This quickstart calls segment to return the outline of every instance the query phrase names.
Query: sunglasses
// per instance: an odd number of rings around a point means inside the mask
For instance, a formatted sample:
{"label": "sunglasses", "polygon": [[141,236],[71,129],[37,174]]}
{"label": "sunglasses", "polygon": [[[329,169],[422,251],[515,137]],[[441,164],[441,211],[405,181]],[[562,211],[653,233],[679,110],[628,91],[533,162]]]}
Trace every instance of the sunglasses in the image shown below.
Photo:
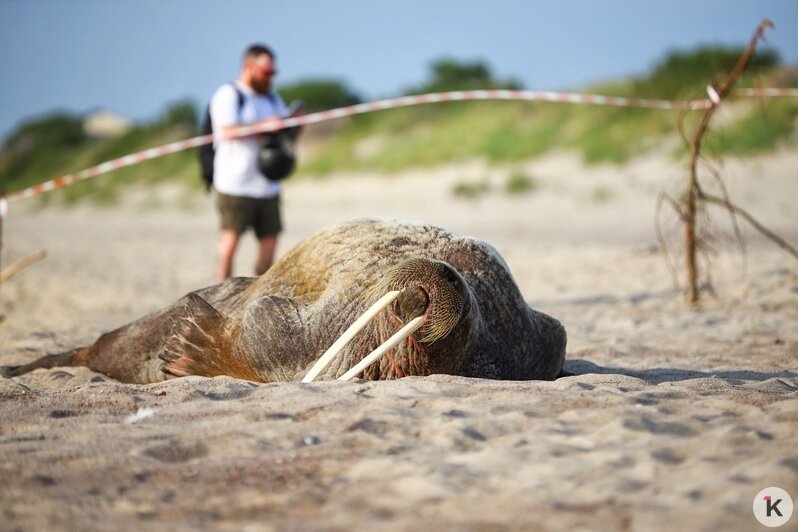
{"label": "sunglasses", "polygon": [[276,76],[278,72],[276,69],[266,69],[266,67],[259,66],[258,68],[263,75],[272,76]]}

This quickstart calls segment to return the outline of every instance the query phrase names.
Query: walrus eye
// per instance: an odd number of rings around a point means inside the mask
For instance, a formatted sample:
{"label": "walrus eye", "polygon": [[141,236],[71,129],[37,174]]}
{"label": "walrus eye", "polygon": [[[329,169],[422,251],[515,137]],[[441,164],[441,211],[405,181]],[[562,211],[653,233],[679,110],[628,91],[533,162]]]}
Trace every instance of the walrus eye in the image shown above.
{"label": "walrus eye", "polygon": [[459,284],[459,279],[454,271],[450,268],[444,267],[441,272],[441,276],[448,282],[454,284]]}

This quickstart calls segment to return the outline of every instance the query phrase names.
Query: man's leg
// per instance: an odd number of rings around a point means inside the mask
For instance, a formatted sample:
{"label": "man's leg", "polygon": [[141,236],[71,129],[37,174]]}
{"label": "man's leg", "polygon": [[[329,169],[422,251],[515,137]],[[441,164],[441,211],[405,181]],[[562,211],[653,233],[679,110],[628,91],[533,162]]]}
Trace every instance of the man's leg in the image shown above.
{"label": "man's leg", "polygon": [[259,249],[257,261],[255,267],[255,274],[259,276],[266,272],[271,266],[274,260],[277,243],[277,238],[282,229],[280,209],[280,201],[279,197],[260,199],[257,220],[254,225],[256,234],[259,242]]}
{"label": "man's leg", "polygon": [[231,276],[233,265],[233,260],[240,236],[238,231],[231,229],[223,229],[220,234],[217,251],[218,257],[216,271],[216,277],[219,282],[223,281]]}
{"label": "man's leg", "polygon": [[259,238],[259,251],[255,269],[255,275],[259,276],[266,272],[272,265],[275,253],[277,242],[277,235],[264,235]]}

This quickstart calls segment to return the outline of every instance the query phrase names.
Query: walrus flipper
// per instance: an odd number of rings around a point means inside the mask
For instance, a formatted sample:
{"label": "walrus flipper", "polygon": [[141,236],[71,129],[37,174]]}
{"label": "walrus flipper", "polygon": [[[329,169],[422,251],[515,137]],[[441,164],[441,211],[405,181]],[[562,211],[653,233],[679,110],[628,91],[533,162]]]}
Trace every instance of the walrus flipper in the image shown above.
{"label": "walrus flipper", "polygon": [[[321,353],[316,353],[309,339],[309,327],[306,309],[296,299],[269,295],[257,299],[249,303],[242,314],[236,348],[239,357],[245,358],[256,368],[261,380],[266,382],[298,380]],[[324,316],[328,321],[331,316]]]}
{"label": "walrus flipper", "polygon": [[36,369],[49,369],[61,366],[76,366],[75,359],[86,348],[78,348],[67,352],[46,355],[28,364],[12,366],[5,366],[0,368],[0,375],[7,378],[16,377],[30,372]]}
{"label": "walrus flipper", "polygon": [[238,378],[257,380],[257,376],[246,361],[235,356],[231,334],[230,320],[197,294],[191,292],[179,302],[180,306],[171,313],[172,325],[171,331],[165,341],[163,350],[159,356],[165,362],[162,371],[167,374],[180,377],[189,375],[210,376],[227,375]]}

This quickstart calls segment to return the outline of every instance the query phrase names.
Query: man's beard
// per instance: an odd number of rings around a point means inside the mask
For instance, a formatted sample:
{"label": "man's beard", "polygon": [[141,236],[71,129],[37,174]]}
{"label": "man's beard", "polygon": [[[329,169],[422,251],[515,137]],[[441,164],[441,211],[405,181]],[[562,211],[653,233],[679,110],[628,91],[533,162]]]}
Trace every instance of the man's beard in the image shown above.
{"label": "man's beard", "polygon": [[257,80],[252,80],[251,85],[254,91],[259,94],[269,94],[271,90],[271,81],[261,82]]}

